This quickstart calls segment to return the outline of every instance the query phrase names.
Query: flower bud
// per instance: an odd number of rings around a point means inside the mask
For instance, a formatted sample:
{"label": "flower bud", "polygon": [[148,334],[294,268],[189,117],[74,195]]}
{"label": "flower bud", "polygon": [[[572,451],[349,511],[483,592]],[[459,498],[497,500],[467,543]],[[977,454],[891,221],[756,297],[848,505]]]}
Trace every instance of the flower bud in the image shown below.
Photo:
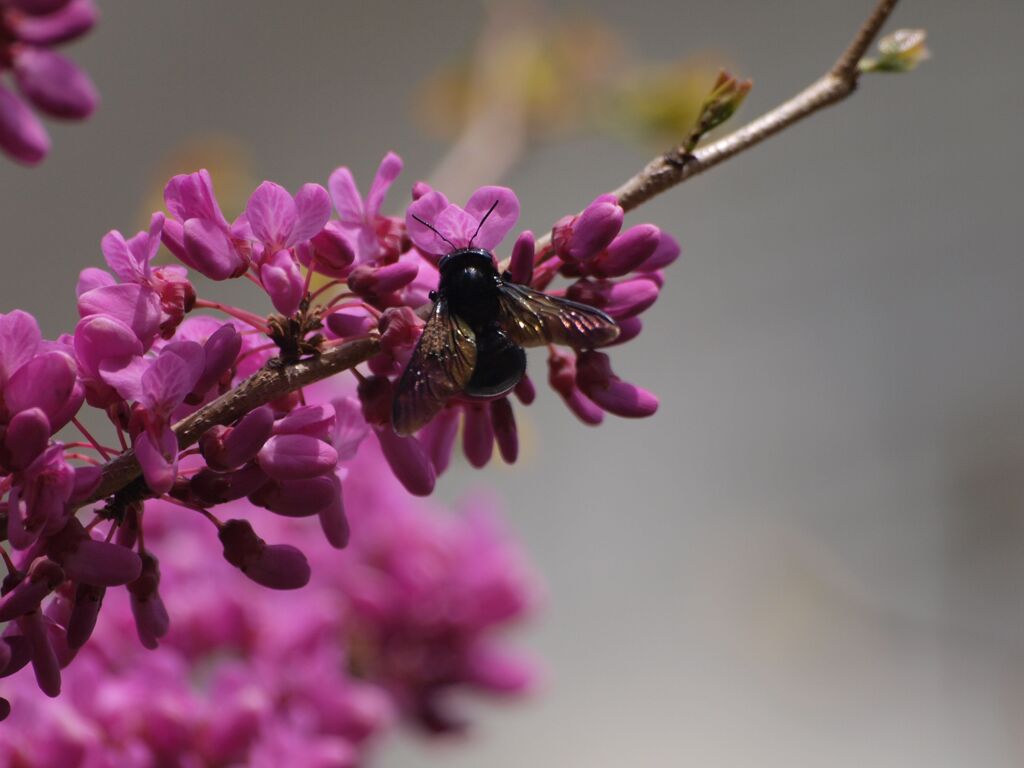
{"label": "flower bud", "polygon": [[274,428],[274,415],[269,406],[263,406],[246,413],[233,428],[212,428],[200,439],[200,449],[210,468],[219,471],[226,471],[238,468],[254,459],[270,437]]}
{"label": "flower bud", "polygon": [[17,624],[31,648],[31,661],[38,686],[46,696],[55,697],[59,695],[61,687],[60,667],[49,633],[45,619],[40,612],[35,611],[18,618]]}
{"label": "flower bud", "polygon": [[607,247],[620,230],[623,222],[624,212],[613,195],[602,195],[589,204],[580,215],[559,221],[553,232],[553,240],[557,253],[564,259],[578,262],[587,260],[595,256]]}
{"label": "flower bud", "polygon": [[290,545],[268,545],[256,535],[248,521],[236,519],[227,521],[221,528],[218,534],[224,548],[224,558],[255,582],[273,589],[295,589],[306,585],[310,577],[309,564],[302,552]]}
{"label": "flower bud", "polygon": [[260,488],[271,480],[256,463],[250,463],[237,470],[229,472],[219,472],[204,468],[194,475],[189,482],[189,490],[201,504],[213,506],[242,498],[256,492]]}
{"label": "flower bud", "polygon": [[304,517],[316,514],[333,502],[338,491],[335,478],[332,474],[313,478],[267,483],[248,497],[251,502],[272,512],[289,517]]}
{"label": "flower bud", "polygon": [[605,410],[622,417],[633,418],[650,416],[657,410],[658,400],[654,395],[643,389],[623,381],[613,373],[608,356],[602,352],[588,351],[579,354],[576,378],[578,387],[592,400]]}
{"label": "flower bud", "polygon": [[84,584],[79,584],[76,590],[74,603],[67,627],[67,642],[71,649],[77,649],[83,646],[92,634],[105,593],[105,588]]}
{"label": "flower bud", "polygon": [[328,542],[337,549],[343,549],[349,541],[350,531],[344,506],[341,483],[336,476],[330,475],[336,487],[330,504],[320,509],[318,515],[322,529]]}
{"label": "flower bud", "polygon": [[427,424],[419,434],[419,438],[430,459],[436,475],[442,474],[448,467],[458,431],[460,412],[458,408],[445,408]]}
{"label": "flower bud", "polygon": [[96,89],[89,77],[72,61],[60,54],[43,48],[19,46],[13,61],[15,78],[21,91],[37,108],[54,117],[69,119],[83,119],[94,111],[99,99]]}
{"label": "flower bud", "polygon": [[159,646],[159,640],[168,633],[170,625],[170,619],[158,590],[160,579],[158,560],[150,553],[143,553],[142,558],[142,568],[139,577],[128,585],[132,613],[140,642],[146,648],[153,650]]}
{"label": "flower bud", "polygon": [[27,468],[36,457],[40,455],[47,446],[51,432],[50,423],[43,409],[34,407],[15,414],[2,438],[7,454],[7,463],[10,468],[15,470]]}
{"label": "flower bud", "polygon": [[329,441],[333,433],[335,424],[335,413],[332,404],[316,404],[297,407],[286,416],[273,424],[273,434],[277,435],[286,434],[301,434],[313,437],[325,441]]}
{"label": "flower bud", "polygon": [[633,227],[616,237],[609,245],[606,250],[598,255],[589,266],[594,273],[604,277],[619,277],[630,273],[655,253],[660,241],[660,229],[647,223]]}
{"label": "flower bud", "polygon": [[46,557],[38,557],[32,563],[25,578],[12,589],[0,598],[0,622],[10,621],[20,616],[39,609],[41,601],[64,581],[64,572],[58,564]]}
{"label": "flower bud", "polygon": [[344,338],[366,335],[377,326],[378,320],[363,307],[347,307],[328,314],[325,320],[328,329],[339,338]]}
{"label": "flower bud", "polygon": [[233,367],[241,349],[242,337],[231,323],[225,323],[210,335],[203,346],[204,354],[204,364],[203,371],[186,400],[193,405],[202,402],[204,395]]}
{"label": "flower bud", "polygon": [[272,436],[258,452],[258,462],[263,471],[273,479],[281,481],[315,477],[332,471],[337,463],[337,453],[331,445],[316,438],[300,434],[288,434]]}
{"label": "flower bud", "polygon": [[490,415],[493,426],[494,436],[503,460],[509,464],[514,464],[518,456],[519,445],[514,413],[510,402],[506,396],[490,402]]}
{"label": "flower bud", "polygon": [[374,427],[384,456],[396,477],[409,492],[418,496],[428,496],[433,490],[436,479],[434,467],[422,444],[413,436],[401,437],[388,425],[381,427]]}
{"label": "flower bud", "polygon": [[48,134],[40,121],[26,104],[8,88],[0,84],[0,148],[15,160],[27,165],[34,165],[41,161],[49,151],[51,144]]}
{"label": "flower bud", "polygon": [[464,408],[465,415],[463,429],[463,451],[472,466],[480,469],[489,462],[493,451],[494,441],[494,434],[491,419],[490,411],[487,404],[479,404],[473,403]]}
{"label": "flower bud", "polygon": [[142,562],[136,553],[121,545],[92,539],[77,519],[72,517],[61,531],[51,538],[47,544],[48,554],[62,566],[67,577],[73,581],[102,587],[115,586],[129,583],[138,578],[142,568]]}
{"label": "flower bud", "polygon": [[535,239],[532,232],[528,230],[520,234],[514,244],[509,264],[509,275],[512,282],[529,285],[532,278],[535,255]]}
{"label": "flower bud", "polygon": [[411,260],[397,262],[381,267],[376,267],[366,264],[361,265],[353,270],[346,281],[350,289],[357,294],[371,297],[385,295],[398,290],[414,280],[419,270],[418,264]]}
{"label": "flower bud", "polygon": [[312,237],[309,247],[300,250],[300,258],[307,267],[311,264],[316,271],[336,279],[345,277],[355,258],[356,246],[351,236],[337,221],[329,221],[321,232]]}

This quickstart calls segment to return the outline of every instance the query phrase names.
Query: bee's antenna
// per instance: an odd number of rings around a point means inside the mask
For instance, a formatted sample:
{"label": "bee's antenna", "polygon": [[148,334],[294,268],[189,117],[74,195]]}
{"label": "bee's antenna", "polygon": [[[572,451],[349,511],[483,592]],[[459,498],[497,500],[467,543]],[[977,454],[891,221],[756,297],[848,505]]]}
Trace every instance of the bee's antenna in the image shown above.
{"label": "bee's antenna", "polygon": [[482,227],[484,223],[490,215],[494,210],[498,204],[499,200],[496,199],[485,215],[480,221],[476,230],[471,238],[469,242],[469,247],[471,248],[474,240],[477,235]]}
{"label": "bee's antenna", "polygon": [[448,244],[454,251],[459,249],[446,237],[435,228],[435,227],[416,215],[411,213],[411,217],[428,228],[432,231]]}

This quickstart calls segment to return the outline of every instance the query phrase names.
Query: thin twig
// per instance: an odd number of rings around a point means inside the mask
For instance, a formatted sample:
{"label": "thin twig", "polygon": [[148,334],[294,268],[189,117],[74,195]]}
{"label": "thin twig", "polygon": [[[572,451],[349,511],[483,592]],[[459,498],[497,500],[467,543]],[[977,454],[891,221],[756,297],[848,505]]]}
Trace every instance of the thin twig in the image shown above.
{"label": "thin twig", "polygon": [[[691,154],[683,154],[678,147],[653,159],[639,172],[613,192],[624,210],[631,210],[662,192],[695,176],[754,146],[802,119],[847,97],[855,90],[860,73],[857,65],[895,7],[897,0],[879,0],[870,15],[830,71],[795,96],[725,137],[697,149]],[[538,253],[550,245],[550,233],[538,239],[536,245]]]}
{"label": "thin twig", "polygon": [[[180,450],[196,443],[201,435],[214,425],[231,423],[250,411],[297,389],[328,377],[365,361],[379,350],[379,345],[376,337],[352,341],[325,351],[318,356],[283,367],[266,366],[242,382],[238,386],[174,425]],[[83,504],[98,501],[119,491],[141,475],[141,469],[133,451],[129,451],[104,465],[101,482],[97,489]]]}

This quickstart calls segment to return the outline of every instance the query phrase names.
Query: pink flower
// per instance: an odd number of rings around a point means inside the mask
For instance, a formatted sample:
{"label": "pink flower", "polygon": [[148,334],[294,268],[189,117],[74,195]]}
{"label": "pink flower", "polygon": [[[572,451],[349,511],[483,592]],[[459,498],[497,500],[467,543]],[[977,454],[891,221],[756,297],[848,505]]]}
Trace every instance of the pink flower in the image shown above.
{"label": "pink flower", "polygon": [[170,427],[172,415],[194,388],[204,370],[205,355],[202,347],[195,342],[183,341],[169,344],[163,347],[157,357],[151,360],[139,358],[121,368],[101,368],[101,377],[127,401],[134,401],[137,405],[133,444],[147,484],[154,493],[161,494],[170,490],[177,473],[178,441]]}
{"label": "pink flower", "polygon": [[[513,191],[505,187],[487,186],[475,190],[464,208],[450,203],[442,193],[435,191],[429,192],[413,202],[407,210],[406,224],[410,237],[415,245],[426,254],[442,255],[471,244],[485,250],[493,250],[505,237],[518,219],[520,208],[518,200]],[[436,232],[421,222],[426,222],[433,226]]]}
{"label": "pink flower", "polygon": [[323,229],[330,215],[330,201],[326,190],[315,184],[305,184],[294,197],[281,186],[268,181],[262,183],[249,199],[246,210],[246,218],[258,247],[257,258],[260,279],[278,311],[287,316],[292,314],[297,310],[304,293],[305,282],[298,268],[297,258],[290,249],[306,243]]}
{"label": "pink flower", "polygon": [[[99,98],[91,79],[69,59],[51,50],[51,46],[70,40],[87,32],[95,22],[98,12],[92,0],[55,0],[51,2],[27,2],[23,0],[1,0],[0,5],[0,74],[9,70],[23,97],[41,112],[62,119],[84,119],[96,108]],[[46,130],[22,99],[0,83],[0,148],[14,160],[29,165],[38,163],[49,152],[50,142]]]}
{"label": "pink flower", "polygon": [[376,261],[393,247],[394,227],[392,221],[380,215],[382,204],[389,188],[402,170],[402,160],[395,154],[390,152],[382,159],[365,202],[360,194],[350,170],[344,166],[337,168],[330,176],[329,187],[332,200],[339,216],[337,229],[333,229],[334,237],[346,243],[345,247],[353,252],[358,262]]}
{"label": "pink flower", "polygon": [[164,192],[165,203],[171,216],[165,223],[161,234],[163,243],[178,258],[188,266],[214,280],[222,280],[241,276],[249,267],[248,245],[245,239],[246,229],[244,221],[236,221],[234,225],[229,225],[219,207],[209,174],[205,169],[195,173],[175,176],[168,183]]}

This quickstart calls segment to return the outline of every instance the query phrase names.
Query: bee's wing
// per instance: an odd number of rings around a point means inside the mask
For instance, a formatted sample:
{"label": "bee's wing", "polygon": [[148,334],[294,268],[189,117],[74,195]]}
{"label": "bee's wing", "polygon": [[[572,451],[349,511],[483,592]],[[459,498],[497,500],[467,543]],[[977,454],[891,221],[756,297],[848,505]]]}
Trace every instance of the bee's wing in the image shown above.
{"label": "bee's wing", "polygon": [[398,382],[393,400],[392,421],[396,434],[409,435],[424,425],[440,411],[448,399],[463,390],[472,375],[476,360],[475,334],[465,322],[450,312],[445,301],[440,298],[434,306],[406,368]]}
{"label": "bee's wing", "polygon": [[612,318],[596,308],[566,299],[545,294],[520,284],[503,281],[499,290],[499,322],[505,332],[518,344],[525,347],[539,346],[551,343],[567,345],[577,349],[587,349],[599,347],[610,343],[619,335],[619,328]]}

